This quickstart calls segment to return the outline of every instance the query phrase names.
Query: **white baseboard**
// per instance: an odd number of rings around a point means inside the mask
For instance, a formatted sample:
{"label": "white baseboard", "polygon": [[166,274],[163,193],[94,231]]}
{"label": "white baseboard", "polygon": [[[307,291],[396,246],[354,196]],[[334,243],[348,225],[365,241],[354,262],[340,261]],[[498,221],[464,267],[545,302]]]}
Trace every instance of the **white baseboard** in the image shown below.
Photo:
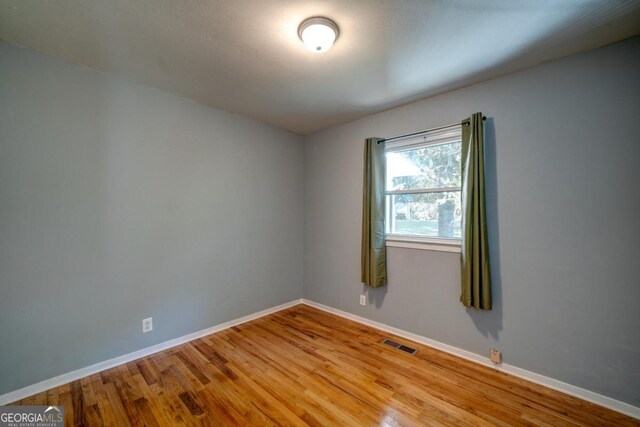
{"label": "white baseboard", "polygon": [[[0,405],[5,405],[82,378],[179,345],[285,309],[301,303],[357,322],[443,351],[476,363],[496,369],[495,365],[487,358],[471,352],[393,327],[305,299],[298,299],[270,308],[167,341],[121,356],[45,380],[41,382],[8,393],[0,396]],[[588,390],[508,364],[503,363],[497,369],[520,378],[554,389],[613,410],[635,418],[640,419],[640,408],[628,404]]]}
{"label": "white baseboard", "polygon": [[309,300],[303,298],[303,304],[331,313],[386,332],[402,337],[474,362],[547,387],[596,404],[640,420],[640,408],[631,405],[626,403],[576,386],[508,364],[502,363],[497,367],[486,357],[446,344],[378,322]]}
{"label": "white baseboard", "polygon": [[0,405],[6,405],[36,394],[100,372],[135,360],[179,345],[238,325],[282,310],[302,303],[302,299],[298,299],[239,318],[170,340],[130,353],[101,362],[95,364],[90,366],[66,373],[0,396]]}

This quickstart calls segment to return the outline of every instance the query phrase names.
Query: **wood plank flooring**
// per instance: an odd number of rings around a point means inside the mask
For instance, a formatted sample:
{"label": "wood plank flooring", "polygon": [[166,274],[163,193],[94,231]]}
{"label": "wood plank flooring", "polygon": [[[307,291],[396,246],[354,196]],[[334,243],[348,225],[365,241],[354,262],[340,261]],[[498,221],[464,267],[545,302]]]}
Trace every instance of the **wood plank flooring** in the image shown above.
{"label": "wood plank flooring", "polygon": [[[374,426],[419,425],[498,426],[565,426],[586,425],[593,426],[640,425],[638,421],[590,403],[447,354],[318,310],[305,305],[294,307],[126,364],[22,400],[23,405],[65,405],[66,425],[111,426],[253,425],[260,426]],[[419,349],[413,356],[380,344],[385,336]]]}

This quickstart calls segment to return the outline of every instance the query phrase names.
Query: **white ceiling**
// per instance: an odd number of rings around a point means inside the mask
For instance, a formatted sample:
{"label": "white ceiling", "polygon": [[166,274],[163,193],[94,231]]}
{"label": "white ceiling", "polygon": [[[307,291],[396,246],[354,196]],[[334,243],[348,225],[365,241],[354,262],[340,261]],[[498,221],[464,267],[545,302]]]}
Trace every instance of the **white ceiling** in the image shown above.
{"label": "white ceiling", "polygon": [[[243,115],[298,133],[305,134],[401,104],[640,34],[640,1],[636,0],[213,0],[0,0],[0,39],[95,69],[160,88],[211,106]],[[305,18],[320,15],[332,18],[342,31],[333,49],[324,54],[309,53],[297,38],[297,27]]]}

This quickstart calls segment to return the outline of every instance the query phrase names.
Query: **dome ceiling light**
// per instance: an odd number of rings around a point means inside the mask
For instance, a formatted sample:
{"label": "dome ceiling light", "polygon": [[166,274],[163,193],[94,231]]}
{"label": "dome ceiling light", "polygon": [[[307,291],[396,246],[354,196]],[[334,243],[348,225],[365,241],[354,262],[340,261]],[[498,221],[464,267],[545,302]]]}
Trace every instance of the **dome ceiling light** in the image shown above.
{"label": "dome ceiling light", "polygon": [[337,38],[339,34],[339,30],[336,24],[332,21],[323,17],[313,17],[315,18],[310,18],[301,23],[298,30],[298,35],[308,50],[317,53],[323,53],[330,49]]}

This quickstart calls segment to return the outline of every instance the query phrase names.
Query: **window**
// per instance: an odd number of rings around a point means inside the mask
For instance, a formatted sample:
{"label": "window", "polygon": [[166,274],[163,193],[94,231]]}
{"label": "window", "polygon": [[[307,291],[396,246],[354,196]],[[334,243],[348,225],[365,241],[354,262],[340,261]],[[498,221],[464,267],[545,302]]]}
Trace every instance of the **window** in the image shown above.
{"label": "window", "polygon": [[388,142],[386,146],[387,173],[386,182],[386,225],[387,241],[431,242],[447,245],[458,245],[461,237],[461,131],[460,126],[432,132],[417,137]]}

